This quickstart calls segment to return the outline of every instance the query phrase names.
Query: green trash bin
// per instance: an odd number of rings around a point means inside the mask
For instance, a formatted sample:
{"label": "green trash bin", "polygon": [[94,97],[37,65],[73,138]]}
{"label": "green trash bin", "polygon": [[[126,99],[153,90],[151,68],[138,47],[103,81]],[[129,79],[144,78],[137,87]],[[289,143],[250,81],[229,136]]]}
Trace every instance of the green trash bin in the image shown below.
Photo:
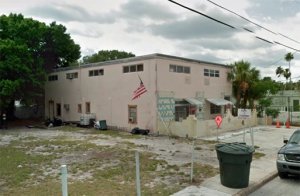
{"label": "green trash bin", "polygon": [[216,147],[217,155],[219,162],[220,174],[221,184],[227,187],[232,188],[244,188],[248,186],[249,182],[250,166],[252,159],[252,155],[254,151],[254,148],[243,143],[229,143],[225,144],[217,144]]}
{"label": "green trash bin", "polygon": [[107,130],[107,127],[106,120],[101,120],[99,121],[100,127],[99,129],[102,130]]}

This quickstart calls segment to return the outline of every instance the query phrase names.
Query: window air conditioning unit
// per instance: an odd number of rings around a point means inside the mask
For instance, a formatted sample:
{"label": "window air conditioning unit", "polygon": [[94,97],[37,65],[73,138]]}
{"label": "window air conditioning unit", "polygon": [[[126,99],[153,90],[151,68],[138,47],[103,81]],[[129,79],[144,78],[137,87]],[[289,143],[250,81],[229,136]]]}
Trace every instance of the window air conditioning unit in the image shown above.
{"label": "window air conditioning unit", "polygon": [[73,74],[69,74],[67,78],[69,79],[73,79]]}

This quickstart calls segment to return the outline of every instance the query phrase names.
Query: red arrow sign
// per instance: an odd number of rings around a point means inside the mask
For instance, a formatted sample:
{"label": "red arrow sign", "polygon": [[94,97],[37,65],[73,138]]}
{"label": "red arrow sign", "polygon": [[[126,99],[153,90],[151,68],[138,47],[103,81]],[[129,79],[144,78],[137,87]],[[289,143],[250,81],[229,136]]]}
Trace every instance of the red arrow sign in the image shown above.
{"label": "red arrow sign", "polygon": [[215,117],[215,121],[216,123],[218,128],[220,128],[220,126],[222,122],[222,117],[219,115]]}

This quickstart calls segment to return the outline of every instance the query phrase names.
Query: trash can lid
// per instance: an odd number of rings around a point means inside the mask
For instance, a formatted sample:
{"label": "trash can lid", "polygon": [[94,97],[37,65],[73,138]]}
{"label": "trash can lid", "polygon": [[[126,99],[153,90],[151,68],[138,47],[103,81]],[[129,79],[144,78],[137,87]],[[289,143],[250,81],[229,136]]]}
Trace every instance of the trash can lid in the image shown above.
{"label": "trash can lid", "polygon": [[233,154],[242,155],[246,154],[250,154],[254,152],[254,148],[245,144],[246,143],[226,143],[224,144],[217,144],[216,146],[216,150],[224,153]]}

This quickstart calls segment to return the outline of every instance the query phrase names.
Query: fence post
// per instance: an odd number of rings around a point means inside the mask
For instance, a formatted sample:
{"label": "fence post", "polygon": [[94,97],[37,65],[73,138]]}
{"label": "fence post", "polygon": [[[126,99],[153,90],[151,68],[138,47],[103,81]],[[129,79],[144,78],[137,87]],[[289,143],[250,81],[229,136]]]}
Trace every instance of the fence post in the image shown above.
{"label": "fence post", "polygon": [[140,180],[140,171],[139,164],[140,166],[139,161],[139,154],[136,150],[135,154],[136,166],[136,190],[137,196],[141,196]]}
{"label": "fence post", "polygon": [[61,175],[62,191],[62,196],[68,196],[68,192],[67,181],[67,166],[65,165],[61,165]]}
{"label": "fence post", "polygon": [[193,181],[193,171],[194,163],[193,165],[194,159],[194,141],[193,139],[192,148],[192,153],[191,166],[191,184]]}
{"label": "fence post", "polygon": [[254,149],[254,134],[253,127],[251,127],[250,130],[251,138],[252,146]]}

